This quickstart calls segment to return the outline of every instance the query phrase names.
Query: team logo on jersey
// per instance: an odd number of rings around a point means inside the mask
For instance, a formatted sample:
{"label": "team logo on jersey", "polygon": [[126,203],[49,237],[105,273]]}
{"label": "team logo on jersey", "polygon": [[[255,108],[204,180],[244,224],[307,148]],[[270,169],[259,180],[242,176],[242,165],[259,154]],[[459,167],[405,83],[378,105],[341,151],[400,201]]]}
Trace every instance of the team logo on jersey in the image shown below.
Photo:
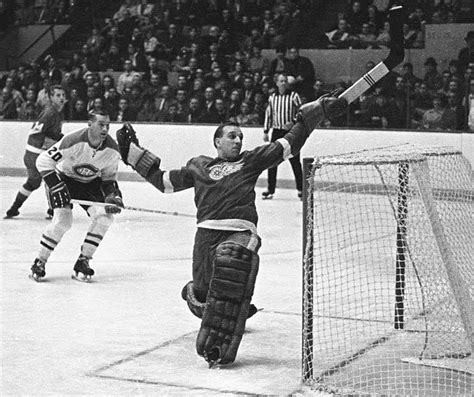
{"label": "team logo on jersey", "polygon": [[99,169],[98,169],[90,164],[80,164],[73,167],[73,171],[80,176],[88,178],[91,177],[95,176],[99,174]]}
{"label": "team logo on jersey", "polygon": [[36,121],[31,128],[30,133],[31,134],[40,133],[42,131],[44,124],[45,123],[41,123],[38,121]]}
{"label": "team logo on jersey", "polygon": [[209,177],[214,180],[219,180],[226,176],[236,172],[243,168],[243,162],[242,160],[240,161],[235,163],[231,162],[224,162],[211,167],[209,171]]}

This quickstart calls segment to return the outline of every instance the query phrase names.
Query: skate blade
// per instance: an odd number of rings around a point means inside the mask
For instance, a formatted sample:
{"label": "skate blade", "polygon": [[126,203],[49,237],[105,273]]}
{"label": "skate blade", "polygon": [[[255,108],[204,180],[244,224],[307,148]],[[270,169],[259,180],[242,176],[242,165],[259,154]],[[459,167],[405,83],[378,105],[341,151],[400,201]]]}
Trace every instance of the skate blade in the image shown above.
{"label": "skate blade", "polygon": [[32,280],[38,283],[43,282],[42,277],[35,277],[34,275],[30,274],[27,276]]}
{"label": "skate blade", "polygon": [[74,275],[75,274],[71,275],[71,278],[77,281],[87,283],[91,283],[93,282],[91,276],[84,276]]}

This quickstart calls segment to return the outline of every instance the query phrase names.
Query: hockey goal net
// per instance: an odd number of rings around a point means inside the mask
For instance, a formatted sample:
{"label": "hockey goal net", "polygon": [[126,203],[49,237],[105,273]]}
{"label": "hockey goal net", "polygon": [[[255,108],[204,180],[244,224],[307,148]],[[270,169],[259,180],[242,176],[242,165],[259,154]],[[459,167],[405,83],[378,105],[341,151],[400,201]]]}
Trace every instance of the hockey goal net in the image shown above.
{"label": "hockey goal net", "polygon": [[303,195],[304,237],[303,286],[303,348],[302,372],[303,383],[315,389],[343,394],[423,395],[427,396],[468,395],[472,394],[474,309],[473,302],[474,291],[473,260],[474,244],[472,170],[468,161],[459,152],[449,148],[415,148],[411,144],[338,155],[304,159],[305,185]]}

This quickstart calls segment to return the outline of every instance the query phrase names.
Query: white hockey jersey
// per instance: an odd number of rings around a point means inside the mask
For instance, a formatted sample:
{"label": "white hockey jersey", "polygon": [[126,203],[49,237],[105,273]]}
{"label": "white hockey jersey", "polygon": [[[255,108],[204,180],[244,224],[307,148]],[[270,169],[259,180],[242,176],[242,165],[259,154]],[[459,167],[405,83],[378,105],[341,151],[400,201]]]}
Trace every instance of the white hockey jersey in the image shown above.
{"label": "white hockey jersey", "polygon": [[99,148],[94,148],[90,146],[88,138],[88,127],[66,136],[47,150],[39,155],[36,162],[37,169],[43,175],[55,169],[60,173],[83,183],[89,182],[100,177],[103,181],[115,181],[117,177],[117,173],[120,156],[118,147],[115,141],[109,135]]}

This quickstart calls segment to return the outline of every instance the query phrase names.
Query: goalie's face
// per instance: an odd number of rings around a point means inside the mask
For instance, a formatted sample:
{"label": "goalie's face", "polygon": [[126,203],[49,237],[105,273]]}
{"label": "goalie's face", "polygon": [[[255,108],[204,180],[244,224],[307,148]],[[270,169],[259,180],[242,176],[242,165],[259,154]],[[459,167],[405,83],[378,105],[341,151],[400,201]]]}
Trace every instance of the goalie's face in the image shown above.
{"label": "goalie's face", "polygon": [[222,136],[215,138],[215,144],[219,157],[225,160],[232,161],[236,160],[239,156],[242,147],[243,135],[239,127],[230,125],[231,126],[225,126],[222,133]]}

